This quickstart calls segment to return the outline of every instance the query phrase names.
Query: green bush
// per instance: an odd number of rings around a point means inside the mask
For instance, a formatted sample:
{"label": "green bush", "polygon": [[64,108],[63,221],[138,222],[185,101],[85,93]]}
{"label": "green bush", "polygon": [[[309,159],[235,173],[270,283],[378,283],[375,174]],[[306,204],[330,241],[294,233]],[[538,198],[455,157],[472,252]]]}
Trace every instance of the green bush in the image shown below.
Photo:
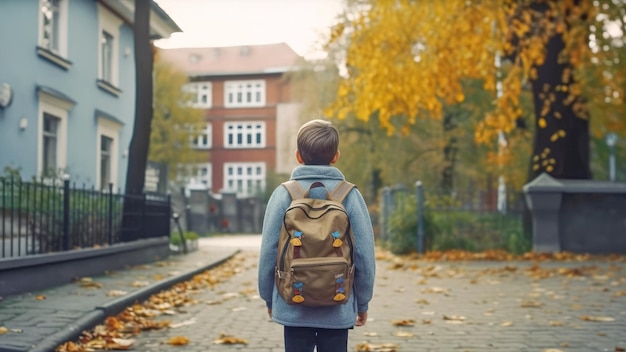
{"label": "green bush", "polygon": [[[417,205],[416,198],[407,194],[400,193],[396,195],[396,207],[389,217],[387,228],[389,238],[386,245],[391,252],[395,254],[405,254],[417,250]],[[424,216],[424,229],[425,231],[424,246],[428,250],[429,244],[434,239],[432,235],[436,226],[432,221],[430,214],[426,213]]]}
{"label": "green bush", "polygon": [[[524,235],[522,217],[517,214],[508,214],[504,215],[496,212],[479,212],[455,209],[448,199],[434,198],[424,204],[424,213],[425,251],[458,249],[475,252],[491,249],[503,249],[516,254],[527,252],[531,246],[530,239]],[[396,208],[389,218],[387,228],[389,239],[385,245],[393,254],[404,254],[415,251],[417,247],[417,208],[415,195],[399,194],[396,197]],[[445,209],[437,209],[442,203],[447,205]]]}
{"label": "green bush", "polygon": [[[175,246],[181,245],[181,237],[179,232],[176,231],[171,234],[170,239],[170,243],[173,245],[177,245]],[[196,232],[190,231],[186,231],[182,233],[186,241],[187,240],[196,240],[200,237],[199,236]]]}

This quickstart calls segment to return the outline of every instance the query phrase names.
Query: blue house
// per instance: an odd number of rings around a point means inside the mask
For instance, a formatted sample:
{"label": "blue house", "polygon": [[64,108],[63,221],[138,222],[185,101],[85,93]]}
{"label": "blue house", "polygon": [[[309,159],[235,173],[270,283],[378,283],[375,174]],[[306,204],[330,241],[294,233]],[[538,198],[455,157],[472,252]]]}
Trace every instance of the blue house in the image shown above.
{"label": "blue house", "polygon": [[[128,150],[132,134],[135,109],[135,70],[133,28],[134,16],[134,0],[2,0],[0,7],[0,177],[6,169],[19,170],[23,178],[69,175],[72,181],[102,189],[112,182],[115,188],[123,188],[125,183]],[[151,1],[150,28],[152,39],[166,38],[182,29],[155,3]]]}

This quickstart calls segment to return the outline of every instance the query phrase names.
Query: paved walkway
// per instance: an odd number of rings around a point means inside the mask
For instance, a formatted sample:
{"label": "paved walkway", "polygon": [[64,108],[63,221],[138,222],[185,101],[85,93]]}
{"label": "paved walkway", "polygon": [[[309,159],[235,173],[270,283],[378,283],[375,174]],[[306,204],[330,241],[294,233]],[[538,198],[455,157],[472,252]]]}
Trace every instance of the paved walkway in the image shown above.
{"label": "paved walkway", "polygon": [[[558,352],[622,351],[626,346],[626,263],[622,257],[618,260],[514,262],[494,261],[447,262],[429,262],[397,258],[380,253],[378,260],[377,279],[374,301],[370,304],[369,323],[350,332],[349,351],[380,351],[453,351],[476,352],[489,351],[508,352],[518,351]],[[212,287],[192,292],[196,302],[158,319],[167,319],[176,327],[144,332],[136,336],[133,351],[282,351],[282,327],[269,321],[263,304],[256,292],[256,268],[259,236],[238,237],[211,239],[202,243],[200,252],[181,258],[178,275],[190,268],[206,267],[209,257],[219,259],[241,250],[228,262],[234,274],[228,279]],[[98,293],[115,287],[129,287],[128,282],[139,280],[137,271],[126,271],[112,276],[118,286],[105,282],[105,288],[92,290],[91,296],[84,295],[84,289],[72,285],[43,293],[48,295],[46,300],[36,301],[34,294],[0,302],[0,325],[12,329],[23,329],[23,333],[10,332],[0,336],[0,351],[25,351],[15,348],[20,343],[50,341],[49,336],[59,330],[58,321],[76,327],[88,311],[84,307],[96,307],[112,300]],[[236,339],[246,340],[247,344],[220,344],[223,334]],[[166,342],[175,337],[185,337],[189,342],[185,346],[173,346]],[[169,266],[156,270],[162,275],[169,275],[174,268]],[[37,321],[38,340],[33,341],[32,321]],[[28,324],[18,315],[19,311],[31,317]],[[201,265],[196,259],[200,257],[206,259]],[[193,263],[187,267],[181,263],[186,261]]]}

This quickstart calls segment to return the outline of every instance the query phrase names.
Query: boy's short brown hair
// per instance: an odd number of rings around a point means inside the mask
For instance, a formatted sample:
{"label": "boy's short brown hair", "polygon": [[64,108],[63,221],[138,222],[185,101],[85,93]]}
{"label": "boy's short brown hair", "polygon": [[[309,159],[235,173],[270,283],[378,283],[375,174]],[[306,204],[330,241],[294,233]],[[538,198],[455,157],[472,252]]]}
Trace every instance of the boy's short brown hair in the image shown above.
{"label": "boy's short brown hair", "polygon": [[328,121],[317,119],[308,122],[301,126],[298,132],[297,139],[297,147],[301,157],[305,165],[329,165],[336,154],[338,150],[339,140],[338,130]]}

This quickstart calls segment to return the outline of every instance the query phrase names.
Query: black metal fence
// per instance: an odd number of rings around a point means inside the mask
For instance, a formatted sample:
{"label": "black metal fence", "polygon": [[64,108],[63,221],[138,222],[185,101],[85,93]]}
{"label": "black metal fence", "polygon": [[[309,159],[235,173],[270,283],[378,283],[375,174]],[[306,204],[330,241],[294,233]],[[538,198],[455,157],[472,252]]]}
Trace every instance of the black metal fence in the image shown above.
{"label": "black metal fence", "polygon": [[6,258],[103,246],[145,238],[170,236],[170,200],[168,195],[146,194],[139,196],[130,196],[114,193],[111,185],[107,191],[101,191],[85,187],[79,188],[68,180],[55,182],[25,182],[18,178],[0,178],[0,258]]}
{"label": "black metal fence", "polygon": [[383,241],[389,242],[400,251],[415,249],[419,252],[426,250],[457,249],[474,250],[497,249],[506,249],[512,251],[525,251],[530,243],[524,228],[523,219],[525,204],[523,192],[515,191],[466,189],[453,192],[443,192],[433,189],[424,188],[420,184],[413,190],[403,185],[384,188],[381,205],[380,236]]}

